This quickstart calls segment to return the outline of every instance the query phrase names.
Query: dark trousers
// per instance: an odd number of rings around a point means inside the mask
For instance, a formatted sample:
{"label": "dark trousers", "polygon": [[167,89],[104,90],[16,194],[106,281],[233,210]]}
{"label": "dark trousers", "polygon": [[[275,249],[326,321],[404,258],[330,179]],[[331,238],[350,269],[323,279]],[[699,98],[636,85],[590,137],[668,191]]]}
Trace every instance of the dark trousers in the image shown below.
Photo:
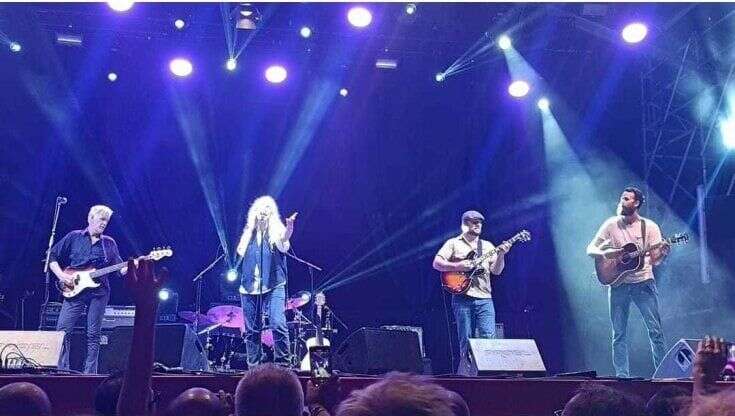
{"label": "dark trousers", "polygon": [[98,362],[100,346],[102,319],[110,296],[109,290],[102,286],[98,288],[86,290],[74,298],[64,300],[58,319],[56,330],[65,332],[64,339],[58,365],[59,369],[69,370],[70,336],[74,327],[84,310],[84,306],[87,305],[87,353],[84,368],[84,373],[93,374],[98,373]]}
{"label": "dark trousers", "polygon": [[262,315],[264,311],[268,313],[268,329],[273,330],[274,342],[274,362],[281,364],[288,364],[290,359],[289,333],[285,315],[285,287],[281,286],[261,295],[241,295],[241,301],[245,323],[245,342],[248,367],[251,368],[261,363],[264,357],[261,341],[261,332],[264,328],[262,324]]}

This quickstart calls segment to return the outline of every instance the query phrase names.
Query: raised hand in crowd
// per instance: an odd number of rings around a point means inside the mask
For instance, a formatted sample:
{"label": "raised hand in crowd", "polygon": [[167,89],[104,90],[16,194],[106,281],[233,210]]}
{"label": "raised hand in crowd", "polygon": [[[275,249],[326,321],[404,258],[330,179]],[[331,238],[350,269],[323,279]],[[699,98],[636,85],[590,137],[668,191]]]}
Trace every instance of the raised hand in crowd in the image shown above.
{"label": "raised hand in crowd", "polygon": [[151,382],[154,348],[155,324],[158,300],[157,296],[160,288],[168,278],[168,270],[164,267],[157,274],[153,262],[146,260],[140,260],[137,265],[131,258],[128,262],[128,272],[125,279],[126,285],[133,297],[136,310],[131,347],[124,379],[117,407],[117,416],[138,416],[151,414]]}
{"label": "raised hand in crowd", "polygon": [[727,350],[723,339],[715,337],[705,336],[705,338],[699,342],[693,366],[694,391],[693,392],[694,400],[699,396],[711,393],[715,384],[719,379],[722,371],[727,361]]}
{"label": "raised hand in crowd", "polygon": [[309,380],[306,385],[305,404],[309,409],[311,416],[328,416],[335,413],[337,406],[341,400],[342,396],[338,377],[334,375],[322,381]]}

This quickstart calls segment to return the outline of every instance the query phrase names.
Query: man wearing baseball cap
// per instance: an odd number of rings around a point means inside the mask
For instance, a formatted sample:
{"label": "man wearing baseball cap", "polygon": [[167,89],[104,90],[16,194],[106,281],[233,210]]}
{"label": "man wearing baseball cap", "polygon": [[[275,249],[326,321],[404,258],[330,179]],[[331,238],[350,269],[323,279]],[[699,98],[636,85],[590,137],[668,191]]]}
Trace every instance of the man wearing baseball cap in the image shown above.
{"label": "man wearing baseball cap", "polygon": [[[495,338],[495,311],[491,293],[490,275],[500,275],[504,268],[504,258],[511,246],[510,242],[505,242],[498,247],[498,252],[480,265],[483,270],[473,278],[467,291],[461,294],[452,294],[452,306],[457,324],[460,358],[456,374],[465,375],[474,375],[473,368],[470,364],[469,347],[469,338]],[[462,216],[461,229],[463,233],[446,241],[434,258],[433,267],[440,272],[464,272],[473,270],[473,263],[467,259],[469,254],[474,252],[477,257],[495,248],[493,244],[480,238],[485,217],[477,211],[471,210],[465,212]]]}

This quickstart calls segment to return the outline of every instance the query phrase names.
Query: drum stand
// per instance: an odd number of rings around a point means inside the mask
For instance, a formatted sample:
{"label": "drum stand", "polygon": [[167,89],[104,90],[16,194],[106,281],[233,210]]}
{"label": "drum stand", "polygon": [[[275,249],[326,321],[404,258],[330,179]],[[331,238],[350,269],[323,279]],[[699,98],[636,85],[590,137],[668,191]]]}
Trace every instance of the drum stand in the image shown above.
{"label": "drum stand", "polygon": [[306,331],[310,327],[315,329],[315,325],[298,309],[294,309],[295,314],[294,319],[295,327],[293,337],[291,337],[291,351],[290,364],[293,369],[299,369],[300,367],[301,360],[308,351],[304,351],[303,352],[307,337]]}

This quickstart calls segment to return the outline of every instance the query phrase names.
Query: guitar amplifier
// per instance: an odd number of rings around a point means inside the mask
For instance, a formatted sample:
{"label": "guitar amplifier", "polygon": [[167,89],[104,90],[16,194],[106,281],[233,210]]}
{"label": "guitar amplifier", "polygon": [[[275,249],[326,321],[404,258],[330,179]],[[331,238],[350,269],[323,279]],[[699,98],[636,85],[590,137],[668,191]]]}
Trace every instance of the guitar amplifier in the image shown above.
{"label": "guitar amplifier", "polygon": [[[61,302],[48,302],[45,306],[45,310],[43,310],[41,315],[40,330],[55,330],[57,325],[59,315],[61,310],[62,304]],[[74,328],[85,328],[86,324],[87,306],[85,305],[81,316],[75,324]],[[41,308],[44,308],[43,304]]]}
{"label": "guitar amplifier", "polygon": [[421,356],[422,358],[426,357],[423,341],[423,328],[419,327],[400,325],[384,325],[380,327],[381,329],[399,331],[407,331],[416,333],[418,337]]}
{"label": "guitar amplifier", "polygon": [[105,313],[102,322],[102,328],[114,328],[122,326],[134,326],[135,310],[135,306],[129,305],[108,305],[105,309]]}

